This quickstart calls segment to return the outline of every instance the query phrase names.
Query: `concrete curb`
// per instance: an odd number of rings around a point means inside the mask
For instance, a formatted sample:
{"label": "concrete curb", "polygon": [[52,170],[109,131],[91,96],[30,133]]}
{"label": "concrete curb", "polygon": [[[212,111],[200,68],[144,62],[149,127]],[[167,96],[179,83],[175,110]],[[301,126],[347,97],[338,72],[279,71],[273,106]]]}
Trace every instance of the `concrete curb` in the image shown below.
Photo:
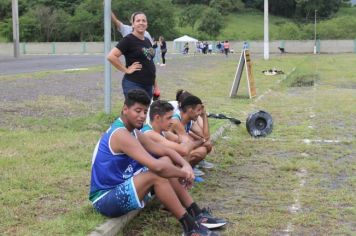
{"label": "concrete curb", "polygon": [[[123,216],[115,218],[109,219],[101,225],[97,226],[95,230],[91,232],[88,236],[116,236],[120,230],[136,216],[140,211],[141,210],[134,210]],[[229,121],[228,123],[223,125],[211,136],[212,142],[214,142],[220,137],[221,137],[226,129],[232,127],[232,125]]]}

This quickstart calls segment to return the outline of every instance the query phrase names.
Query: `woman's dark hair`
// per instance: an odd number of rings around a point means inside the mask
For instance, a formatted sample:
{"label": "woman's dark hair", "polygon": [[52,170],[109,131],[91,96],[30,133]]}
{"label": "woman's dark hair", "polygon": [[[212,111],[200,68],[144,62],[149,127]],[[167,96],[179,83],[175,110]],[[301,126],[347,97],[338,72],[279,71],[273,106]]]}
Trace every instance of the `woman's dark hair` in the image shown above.
{"label": "woman's dark hair", "polygon": [[166,113],[174,110],[174,107],[168,102],[164,100],[158,100],[156,101],[155,101],[151,104],[149,114],[150,120],[153,121],[155,115],[157,115],[162,116],[166,114]]}
{"label": "woman's dark hair", "polygon": [[188,96],[193,95],[187,91],[183,90],[184,89],[179,89],[176,93],[176,101],[178,101],[178,103],[181,103],[184,99],[185,98]]}
{"label": "woman's dark hair", "polygon": [[130,107],[137,103],[141,104],[145,106],[149,106],[150,102],[150,100],[149,96],[146,91],[145,91],[141,89],[131,89],[127,94],[124,104],[128,107]]}
{"label": "woman's dark hair", "polygon": [[144,12],[140,11],[136,12],[134,12],[131,16],[131,25],[134,21],[136,16],[140,14],[142,14],[146,16]]}

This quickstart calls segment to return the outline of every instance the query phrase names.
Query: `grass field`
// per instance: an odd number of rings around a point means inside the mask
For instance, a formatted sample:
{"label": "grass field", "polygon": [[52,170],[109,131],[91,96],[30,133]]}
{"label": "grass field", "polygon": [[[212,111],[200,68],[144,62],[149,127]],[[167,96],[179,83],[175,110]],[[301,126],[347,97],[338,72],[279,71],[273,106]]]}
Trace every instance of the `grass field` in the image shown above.
{"label": "grass field", "polygon": [[[193,187],[192,194],[200,205],[212,207],[214,214],[229,219],[230,224],[220,231],[224,235],[353,235],[356,229],[355,220],[355,200],[356,112],[355,108],[356,100],[356,56],[352,54],[342,55],[294,55],[274,56],[268,62],[255,57],[253,61],[258,97],[251,100],[247,98],[246,80],[242,80],[237,98],[232,99],[227,96],[231,86],[237,62],[237,56],[226,58],[219,55],[173,58],[169,58],[166,68],[158,68],[158,76],[163,98],[172,99],[177,88],[185,88],[204,99],[210,112],[219,112],[245,120],[249,112],[261,109],[268,111],[274,118],[274,131],[266,138],[254,139],[249,136],[243,124],[228,130],[216,144],[214,153],[207,158],[218,166],[207,173],[206,182]],[[103,107],[94,108],[87,102],[77,99],[73,96],[39,96],[33,100],[3,101],[0,105],[1,116],[0,129],[0,235],[85,235],[106,219],[93,211],[87,198],[89,185],[91,153],[99,136],[116,116],[96,112]],[[154,202],[123,230],[122,235],[178,235],[182,232],[174,217],[159,209],[159,203]],[[51,81],[52,77],[61,76],[64,82],[70,75],[50,72],[36,79],[36,74],[29,75],[0,77],[0,85],[4,86],[15,81],[23,81],[22,86],[37,91],[32,82],[39,79]],[[264,76],[259,72],[273,67],[283,70],[287,74],[273,77]],[[118,112],[121,106],[120,97],[115,95],[114,112]],[[225,122],[210,120],[213,132]],[[74,78],[89,77],[88,73],[77,73]],[[89,72],[101,75],[102,67]],[[77,93],[86,92],[85,88]]]}
{"label": "grass field", "polygon": [[[219,40],[263,40],[263,12],[252,9],[244,12],[238,12],[227,15],[224,21],[226,25],[220,34],[217,38]],[[281,17],[271,15],[269,19],[270,27],[270,35],[272,39],[277,34],[278,26],[279,24],[290,21],[289,19]],[[196,30],[197,26],[193,29],[189,26],[183,27],[177,27],[178,31],[182,34],[186,34],[197,38],[201,38]],[[195,25],[199,25],[198,21]]]}

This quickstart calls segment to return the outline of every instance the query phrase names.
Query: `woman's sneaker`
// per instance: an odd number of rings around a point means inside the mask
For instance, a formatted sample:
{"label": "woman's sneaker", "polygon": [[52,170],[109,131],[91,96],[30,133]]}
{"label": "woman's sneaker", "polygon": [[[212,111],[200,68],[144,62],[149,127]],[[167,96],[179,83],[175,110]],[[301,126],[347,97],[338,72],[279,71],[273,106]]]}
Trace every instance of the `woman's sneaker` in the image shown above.
{"label": "woman's sneaker", "polygon": [[217,218],[212,216],[211,214],[211,210],[206,208],[203,208],[201,213],[199,215],[195,217],[195,220],[200,224],[204,226],[209,229],[213,229],[218,228],[224,226],[227,222],[226,220]]}

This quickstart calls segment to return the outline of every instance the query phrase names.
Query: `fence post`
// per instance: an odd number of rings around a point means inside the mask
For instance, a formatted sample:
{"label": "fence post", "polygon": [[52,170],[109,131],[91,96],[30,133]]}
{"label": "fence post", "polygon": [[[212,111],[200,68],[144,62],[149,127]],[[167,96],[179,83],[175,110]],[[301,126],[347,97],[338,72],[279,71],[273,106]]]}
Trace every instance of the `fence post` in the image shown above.
{"label": "fence post", "polygon": [[319,38],[316,43],[316,52],[319,53],[320,53],[321,49],[321,42]]}
{"label": "fence post", "polygon": [[26,43],[24,42],[25,43],[21,43],[22,53],[24,56],[26,53]]}
{"label": "fence post", "polygon": [[285,41],[283,40],[281,40],[279,44],[280,46],[278,47],[282,48],[285,48]]}
{"label": "fence post", "polygon": [[56,47],[55,42],[52,42],[52,54],[56,54]]}
{"label": "fence post", "polygon": [[87,47],[86,42],[82,42],[82,54],[86,53],[87,51]]}

